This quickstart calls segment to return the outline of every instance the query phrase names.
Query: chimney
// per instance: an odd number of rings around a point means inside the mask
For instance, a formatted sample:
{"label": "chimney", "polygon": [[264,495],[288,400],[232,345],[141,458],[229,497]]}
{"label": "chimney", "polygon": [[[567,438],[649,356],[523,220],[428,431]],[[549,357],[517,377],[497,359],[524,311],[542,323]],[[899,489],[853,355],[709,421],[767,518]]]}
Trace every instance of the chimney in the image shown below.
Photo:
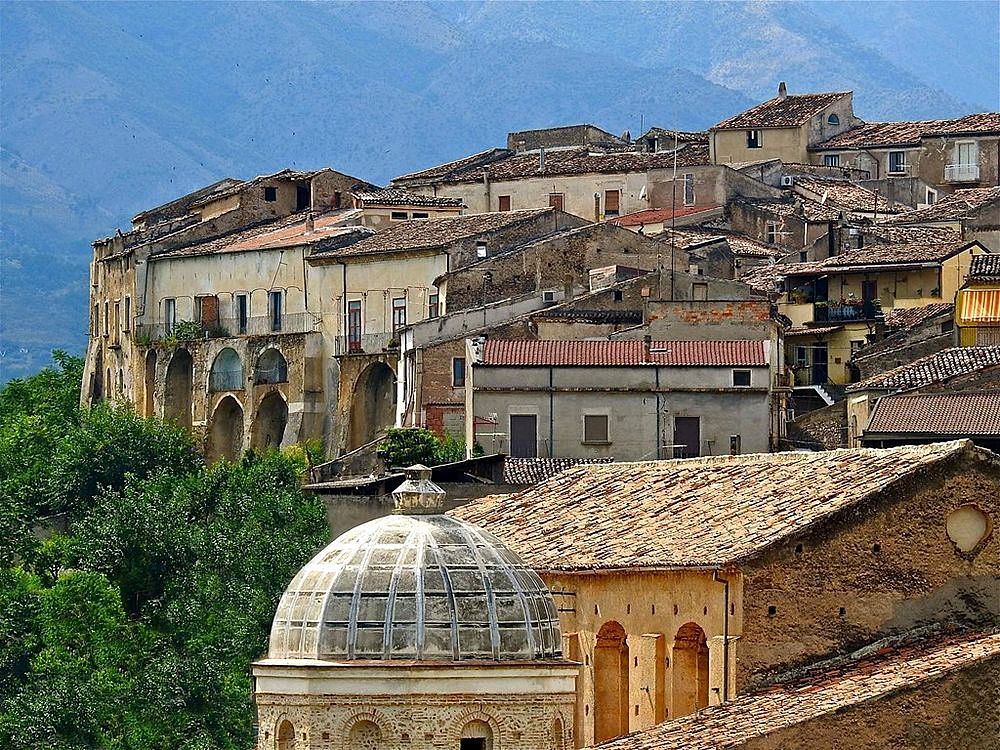
{"label": "chimney", "polygon": [[313,212],[308,210],[305,222],[305,234],[312,234],[315,228]]}
{"label": "chimney", "polygon": [[438,515],[443,514],[446,493],[431,480],[431,469],[421,464],[416,464],[405,469],[405,481],[393,491],[394,509],[394,514],[413,515]]}
{"label": "chimney", "polygon": [[545,149],[540,147],[539,154],[539,164],[538,168],[539,172],[543,172],[545,167]]}
{"label": "chimney", "polygon": [[787,89],[785,81],[780,81],[778,88],[778,98],[784,100],[787,96]]}
{"label": "chimney", "polygon": [[564,301],[572,300],[574,296],[574,286],[572,274],[564,274]]}
{"label": "chimney", "polygon": [[651,347],[652,339],[650,334],[643,335],[644,358],[646,362],[650,362],[652,358],[651,357]]}

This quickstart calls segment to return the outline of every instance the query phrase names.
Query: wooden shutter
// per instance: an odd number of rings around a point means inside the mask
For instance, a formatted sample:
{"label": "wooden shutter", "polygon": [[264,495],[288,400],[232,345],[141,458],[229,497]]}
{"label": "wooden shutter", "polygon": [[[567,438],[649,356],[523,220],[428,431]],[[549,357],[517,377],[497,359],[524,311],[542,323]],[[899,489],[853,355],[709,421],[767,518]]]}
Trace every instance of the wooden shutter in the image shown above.
{"label": "wooden shutter", "polygon": [[620,208],[620,191],[616,190],[605,191],[605,215],[618,215]]}
{"label": "wooden shutter", "polygon": [[506,212],[511,210],[511,195],[500,195],[499,198],[499,212]]}
{"label": "wooden shutter", "polygon": [[564,210],[563,194],[557,193],[551,193],[549,196],[549,206],[555,208],[560,211]]}

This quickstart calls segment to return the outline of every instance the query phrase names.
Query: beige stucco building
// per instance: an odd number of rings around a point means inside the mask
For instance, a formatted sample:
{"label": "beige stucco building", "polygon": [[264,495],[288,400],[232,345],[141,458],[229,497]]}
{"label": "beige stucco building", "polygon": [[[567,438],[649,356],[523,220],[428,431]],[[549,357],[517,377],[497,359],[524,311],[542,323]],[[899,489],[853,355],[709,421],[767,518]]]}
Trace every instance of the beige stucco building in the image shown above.
{"label": "beige stucco building", "polygon": [[443,515],[444,492],[430,481],[430,470],[419,465],[407,471],[407,479],[394,493],[395,513],[346,531],[299,571],[281,599],[273,623],[267,657],[254,664],[259,750],[566,750],[573,745],[573,710],[578,665],[563,658],[556,603],[538,576],[496,540],[471,524]]}

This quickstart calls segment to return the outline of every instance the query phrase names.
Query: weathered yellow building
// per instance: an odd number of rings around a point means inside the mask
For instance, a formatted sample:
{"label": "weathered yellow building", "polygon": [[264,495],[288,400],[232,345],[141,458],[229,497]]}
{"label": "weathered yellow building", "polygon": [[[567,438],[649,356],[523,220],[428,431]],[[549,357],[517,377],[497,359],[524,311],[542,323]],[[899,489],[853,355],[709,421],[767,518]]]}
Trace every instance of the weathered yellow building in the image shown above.
{"label": "weathered yellow building", "polygon": [[975,256],[972,260],[966,283],[956,294],[956,324],[959,334],[959,343],[963,346],[1000,346],[1000,254]]}

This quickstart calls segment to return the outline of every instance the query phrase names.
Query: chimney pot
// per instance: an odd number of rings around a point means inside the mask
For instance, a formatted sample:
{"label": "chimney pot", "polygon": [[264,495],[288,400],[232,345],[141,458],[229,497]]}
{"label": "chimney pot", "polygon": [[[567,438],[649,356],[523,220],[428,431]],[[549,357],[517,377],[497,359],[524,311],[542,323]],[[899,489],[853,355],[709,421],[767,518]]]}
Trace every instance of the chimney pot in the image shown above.
{"label": "chimney pot", "polygon": [[780,81],[778,88],[778,98],[783,99],[787,97],[787,89],[785,81]]}
{"label": "chimney pot", "polygon": [[545,165],[545,149],[540,147],[539,154],[539,164],[538,168],[540,172],[544,171]]}
{"label": "chimney pot", "polygon": [[306,217],[305,224],[305,233],[309,234],[313,233],[315,228],[313,212],[308,210]]}

